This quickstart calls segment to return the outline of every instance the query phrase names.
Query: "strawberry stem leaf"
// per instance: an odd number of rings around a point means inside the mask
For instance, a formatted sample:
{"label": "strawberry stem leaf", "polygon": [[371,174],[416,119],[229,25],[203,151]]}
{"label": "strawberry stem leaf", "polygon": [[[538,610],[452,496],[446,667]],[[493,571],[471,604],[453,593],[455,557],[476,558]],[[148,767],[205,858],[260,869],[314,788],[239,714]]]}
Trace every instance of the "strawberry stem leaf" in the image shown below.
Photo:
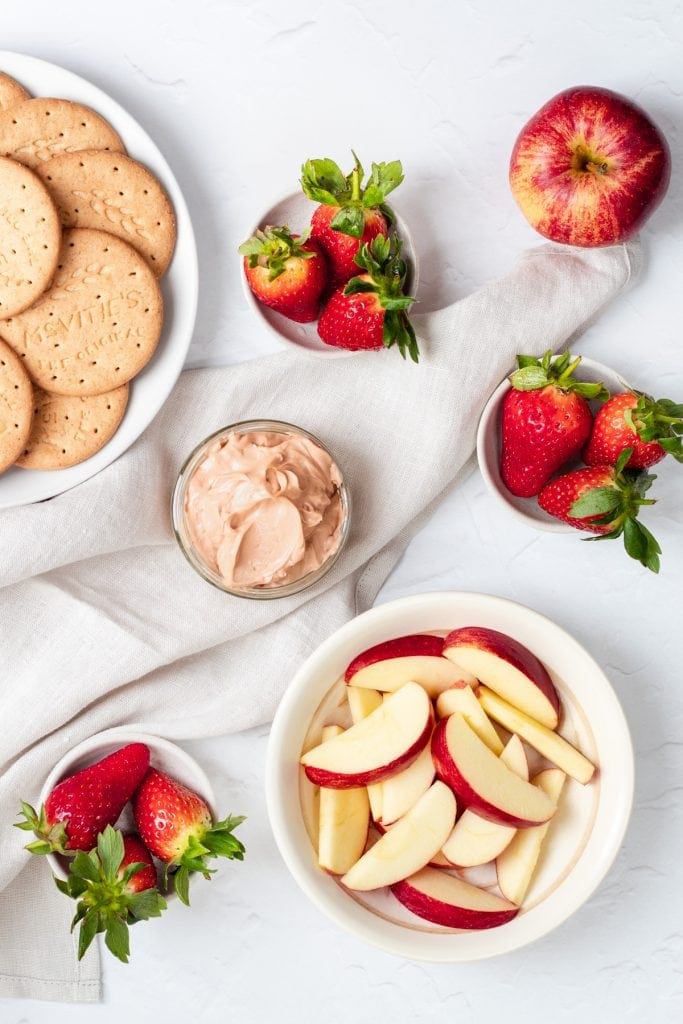
{"label": "strawberry stem leaf", "polygon": [[43,805],[38,813],[33,806],[24,801],[20,801],[21,808],[20,815],[23,815],[25,820],[14,823],[15,827],[25,831],[33,831],[37,839],[33,842],[26,845],[25,849],[32,854],[43,855],[50,853],[69,854],[68,848],[67,821],[59,821],[48,826],[45,808]]}
{"label": "strawberry stem leaf", "polygon": [[572,359],[569,351],[554,357],[549,349],[540,359],[526,355],[517,355],[518,369],[511,374],[509,379],[514,389],[524,391],[538,390],[552,384],[564,391],[572,391],[589,400],[605,401],[610,397],[608,391],[600,381],[595,383],[574,380],[573,375],[580,364],[581,356]]}

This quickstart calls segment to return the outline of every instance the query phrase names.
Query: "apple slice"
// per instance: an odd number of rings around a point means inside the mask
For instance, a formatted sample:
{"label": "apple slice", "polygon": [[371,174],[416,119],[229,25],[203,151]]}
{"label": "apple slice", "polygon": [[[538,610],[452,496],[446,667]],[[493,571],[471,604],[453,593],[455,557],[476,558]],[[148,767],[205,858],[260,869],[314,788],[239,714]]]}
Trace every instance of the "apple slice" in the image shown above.
{"label": "apple slice", "polygon": [[[362,787],[342,790],[325,788],[320,788],[318,857],[319,867],[332,874],[343,874],[357,861],[364,851],[367,839],[369,824],[369,805],[367,788]],[[322,738],[323,744],[345,731],[337,726],[328,726],[322,729]]]}
{"label": "apple slice", "polygon": [[555,808],[543,792],[518,776],[481,741],[458,711],[438,723],[432,739],[432,750],[437,776],[450,786],[461,803],[487,819],[501,824],[522,827],[544,823],[552,816]]}
{"label": "apple slice", "polygon": [[405,769],[382,782],[382,807],[381,820],[384,825],[391,824],[406,814],[433,783],[435,775],[435,770],[429,746],[426,746],[417,758]]}
{"label": "apple slice", "polygon": [[[499,887],[504,896],[517,906],[521,905],[529,886],[538,861],[542,845],[549,827],[549,823],[535,827],[518,831],[509,845],[497,858],[496,867]],[[543,770],[534,778],[533,783],[549,797],[556,807],[566,778],[565,773],[556,768]]]}
{"label": "apple slice", "polygon": [[352,677],[352,686],[365,687],[391,693],[410,681],[415,681],[424,687],[430,698],[434,698],[443,691],[463,680],[464,675],[467,682],[472,678],[450,661],[440,656],[417,655],[406,657],[398,657],[378,662],[358,670]]}
{"label": "apple slice", "polygon": [[448,873],[431,868],[425,867],[414,875],[391,886],[392,893],[410,911],[423,919],[442,926],[461,929],[485,929],[500,926],[515,917],[519,908],[507,900],[463,881]]}
{"label": "apple slice", "polygon": [[414,634],[396,638],[377,644],[358,655],[349,663],[345,673],[345,679],[346,683],[352,683],[354,675],[362,669],[379,662],[391,659],[418,656],[440,657],[443,651],[443,637],[426,634]]}
{"label": "apple slice", "polygon": [[595,765],[557,733],[547,728],[504,700],[486,687],[482,686],[478,692],[478,697],[485,711],[505,728],[517,734],[539,753],[549,760],[564,772],[582,784],[589,782],[595,772]]}
{"label": "apple slice", "polygon": [[[442,853],[450,863],[459,867],[473,867],[492,862],[509,844],[517,831],[514,827],[495,823],[483,818],[468,807],[456,823],[453,831],[442,848]],[[521,778],[528,782],[529,775],[527,758],[522,744],[518,736],[513,735],[500,755],[501,761]]]}
{"label": "apple slice", "polygon": [[332,788],[352,788],[380,781],[409,765],[429,742],[432,730],[433,717],[431,703],[424,689],[418,683],[410,682],[388,698],[367,717],[333,739],[306,752],[301,758],[308,779],[315,784]]}
{"label": "apple slice", "polygon": [[479,680],[514,705],[550,729],[557,728],[560,704],[557,692],[545,667],[535,656],[517,641],[507,635],[492,629],[477,627],[466,627],[452,631],[446,638],[444,644],[444,655],[475,675]]}
{"label": "apple slice", "polygon": [[[382,704],[383,695],[375,690],[359,688],[352,686],[348,686],[346,692],[353,722],[355,724],[361,721],[374,711]],[[382,815],[382,807],[383,783],[370,784],[367,788],[372,817],[376,821],[380,820]]]}
{"label": "apple slice", "polygon": [[454,686],[442,692],[439,696],[436,703],[436,711],[439,718],[447,717],[457,710],[461,713],[469,725],[486,745],[497,755],[501,754],[504,746],[496,730],[477,699],[471,686],[466,684]]}
{"label": "apple slice", "polygon": [[453,828],[456,812],[456,801],[449,787],[437,781],[423,795],[408,813],[383,834],[376,844],[369,849],[341,880],[348,888],[359,891],[367,891],[394,884],[424,867],[440,849]]}

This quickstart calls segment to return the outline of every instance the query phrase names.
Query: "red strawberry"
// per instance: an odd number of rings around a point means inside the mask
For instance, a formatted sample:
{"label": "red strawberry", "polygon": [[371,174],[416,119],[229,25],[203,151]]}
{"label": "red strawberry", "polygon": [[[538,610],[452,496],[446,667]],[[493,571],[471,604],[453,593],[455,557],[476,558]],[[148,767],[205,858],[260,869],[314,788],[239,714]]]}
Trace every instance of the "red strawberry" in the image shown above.
{"label": "red strawberry", "polygon": [[62,781],[52,790],[39,814],[29,804],[22,802],[22,812],[26,820],[16,824],[19,829],[34,831],[38,839],[25,848],[33,853],[42,854],[80,850],[89,851],[95,846],[98,834],[108,825],[114,824],[147,772],[150,758],[149,748],[143,743],[132,743]]}
{"label": "red strawberry", "polygon": [[319,205],[313,214],[311,220],[312,238],[322,247],[331,268],[332,287],[343,285],[359,271],[355,260],[361,245],[370,243],[377,235],[388,235],[388,222],[379,210],[362,210],[363,224],[362,231],[359,237],[344,233],[339,229],[335,229],[331,225],[343,209],[337,206]]}
{"label": "red strawberry", "polygon": [[363,187],[364,170],[354,152],[355,167],[347,177],[331,159],[308,160],[302,167],[301,185],[306,196],[321,205],[314,211],[311,221],[312,237],[320,243],[328,259],[333,287],[344,283],[357,274],[357,267],[354,261],[362,244],[368,244],[378,235],[386,235],[393,220],[393,213],[385,202],[387,195],[404,180],[400,160],[372,165],[371,177]]}
{"label": "red strawberry", "polygon": [[572,374],[580,362],[580,356],[572,362],[568,352],[553,359],[549,350],[541,360],[528,356],[518,356],[518,369],[509,377],[512,385],[503,402],[501,476],[509,492],[520,497],[530,497],[538,494],[544,485],[557,470],[581,451],[589,436],[592,424],[592,414],[587,399],[610,397],[602,385],[575,381]]}
{"label": "red strawberry", "polygon": [[88,854],[81,850],[74,858],[66,881],[55,878],[55,883],[61,892],[79,901],[71,929],[80,923],[78,959],[80,960],[97,933],[104,932],[106,945],[115,956],[127,964],[129,955],[128,926],[138,921],[160,916],[168,904],[157,889],[157,874],[151,855],[137,835],[125,834],[108,826],[97,838],[97,846]]}
{"label": "red strawberry", "polygon": [[133,864],[145,864],[143,868],[125,880],[124,891],[129,894],[135,893],[156,887],[157,883],[156,869],[151,854],[140,838],[133,833],[123,833],[124,853],[118,874],[119,878],[123,879],[124,869]]}
{"label": "red strawberry", "polygon": [[656,401],[649,396],[635,391],[629,391],[612,397],[597,413],[589,440],[583,453],[583,459],[589,465],[614,465],[622,451],[629,447],[634,449],[628,464],[629,469],[645,469],[662,460],[668,452],[679,462],[683,462],[683,406],[666,399]]}
{"label": "red strawberry", "polygon": [[542,489],[537,502],[546,512],[576,528],[598,534],[593,540],[623,537],[627,553],[655,573],[659,571],[661,549],[653,536],[637,518],[641,506],[654,504],[653,500],[643,497],[656,478],[652,474],[623,471],[632,450],[627,448],[617,461],[616,466],[598,466],[578,469],[553,480]]}
{"label": "red strawberry", "polygon": [[189,906],[189,874],[199,871],[207,880],[212,872],[206,865],[208,859],[220,856],[242,860],[245,846],[231,834],[245,818],[231,816],[214,824],[208,806],[200,796],[171,777],[152,767],[137,792],[134,802],[135,820],[142,839],[153,854],[165,862],[168,868],[175,867],[174,886],[180,899]]}
{"label": "red strawberry", "polygon": [[239,247],[239,251],[244,257],[244,267],[247,280],[251,290],[260,302],[292,320],[303,323],[314,321],[318,318],[321,296],[327,282],[327,268],[320,246],[309,238],[310,229],[297,236],[293,236],[287,227],[268,227],[258,232]]}
{"label": "red strawberry", "polygon": [[318,324],[318,332],[324,343],[349,350],[378,349],[396,344],[404,359],[408,353],[415,363],[420,357],[414,330],[407,316],[407,311],[415,300],[403,294],[407,267],[400,255],[400,241],[378,235],[369,246],[363,245],[356,259],[357,265],[366,272],[350,280],[346,286],[335,291],[321,314]]}

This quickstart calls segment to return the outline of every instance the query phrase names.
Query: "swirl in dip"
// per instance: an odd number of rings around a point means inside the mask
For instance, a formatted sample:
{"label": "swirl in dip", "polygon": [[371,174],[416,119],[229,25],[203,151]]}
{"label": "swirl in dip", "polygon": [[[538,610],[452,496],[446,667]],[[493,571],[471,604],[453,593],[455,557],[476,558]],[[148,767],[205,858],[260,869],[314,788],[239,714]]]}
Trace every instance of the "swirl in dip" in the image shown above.
{"label": "swirl in dip", "polygon": [[185,520],[189,537],[198,556],[224,580],[229,589],[273,588],[288,585],[319,569],[339,546],[345,514],[340,497],[341,473],[329,454],[307,436],[293,432],[259,430],[224,434],[211,443],[191,475],[185,495]]}

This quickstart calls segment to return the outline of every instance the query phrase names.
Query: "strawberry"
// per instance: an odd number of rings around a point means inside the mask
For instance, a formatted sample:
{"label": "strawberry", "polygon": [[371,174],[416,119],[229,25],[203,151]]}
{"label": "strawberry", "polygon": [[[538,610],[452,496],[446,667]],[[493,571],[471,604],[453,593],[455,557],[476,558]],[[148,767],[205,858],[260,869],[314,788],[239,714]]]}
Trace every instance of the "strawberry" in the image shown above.
{"label": "strawberry", "polygon": [[320,204],[311,218],[312,238],[320,243],[328,259],[333,288],[344,283],[357,274],[357,267],[354,261],[362,244],[368,245],[378,235],[386,235],[394,219],[392,211],[385,202],[386,196],[404,180],[400,160],[372,165],[371,177],[363,187],[364,170],[354,152],[355,167],[346,177],[337,164],[328,158],[309,160],[302,166],[301,186],[307,197]]}
{"label": "strawberry", "polygon": [[639,391],[629,391],[614,396],[600,409],[596,416],[590,437],[583,453],[583,459],[589,465],[614,465],[623,450],[632,446],[633,452],[628,464],[629,469],[645,469],[661,461],[669,453],[678,461],[683,463],[683,405],[678,405],[667,399],[655,400]]}
{"label": "strawberry", "polygon": [[105,932],[105,944],[116,957],[127,964],[129,956],[128,926],[142,920],[160,916],[168,904],[158,890],[156,870],[151,855],[139,838],[131,834],[125,835],[108,825],[97,838],[97,845],[89,854],[82,851],[77,853],[70,865],[70,871],[66,880],[55,878],[55,883],[61,892],[78,901],[76,913],[72,923],[72,930],[80,923],[78,955],[79,961],[98,932]]}
{"label": "strawberry", "polygon": [[539,506],[553,516],[580,530],[585,530],[599,535],[591,540],[617,538],[623,535],[625,548],[628,554],[655,573],[659,571],[661,550],[655,538],[637,518],[640,507],[654,504],[654,500],[643,497],[656,477],[650,474],[625,470],[633,449],[626,449],[619,457],[615,466],[597,466],[578,469],[554,479],[543,488],[538,497]]}
{"label": "strawberry", "polygon": [[136,794],[134,802],[134,816],[141,838],[152,853],[166,863],[166,877],[170,868],[174,868],[174,887],[181,901],[189,906],[189,874],[199,871],[207,880],[213,872],[205,865],[208,859],[221,856],[242,861],[245,847],[231,833],[245,818],[232,816],[213,824],[211,813],[206,803],[199,795],[164,773],[152,768],[147,774]]}
{"label": "strawberry", "polygon": [[554,358],[549,350],[541,360],[528,356],[518,356],[518,368],[510,377],[511,387],[503,400],[501,476],[509,491],[519,497],[530,497],[538,494],[544,485],[557,470],[581,451],[590,434],[593,418],[587,399],[604,399],[610,397],[602,384],[575,381],[572,375],[580,363],[580,356],[572,361],[568,352]]}
{"label": "strawberry", "polygon": [[143,743],[131,743],[62,781],[53,789],[39,813],[29,804],[22,802],[21,807],[25,820],[15,824],[20,829],[34,832],[38,839],[25,847],[30,853],[40,854],[55,852],[64,854],[76,850],[90,850],[95,846],[98,834],[108,825],[114,824],[147,772],[150,758],[149,748]]}
{"label": "strawberry", "polygon": [[318,324],[318,332],[324,343],[349,350],[378,349],[396,344],[403,358],[408,354],[414,362],[418,362],[419,352],[414,330],[407,316],[407,311],[415,300],[402,293],[407,269],[400,255],[401,241],[378,235],[370,245],[362,245],[355,262],[365,273],[351,279],[346,286],[335,291],[322,312]]}
{"label": "strawberry", "polygon": [[324,256],[318,243],[309,239],[310,229],[294,237],[287,227],[268,226],[263,231],[259,231],[240,246],[239,251],[244,257],[244,270],[250,289],[260,302],[292,320],[302,323],[314,321],[318,318],[321,296],[327,282],[327,270]]}

